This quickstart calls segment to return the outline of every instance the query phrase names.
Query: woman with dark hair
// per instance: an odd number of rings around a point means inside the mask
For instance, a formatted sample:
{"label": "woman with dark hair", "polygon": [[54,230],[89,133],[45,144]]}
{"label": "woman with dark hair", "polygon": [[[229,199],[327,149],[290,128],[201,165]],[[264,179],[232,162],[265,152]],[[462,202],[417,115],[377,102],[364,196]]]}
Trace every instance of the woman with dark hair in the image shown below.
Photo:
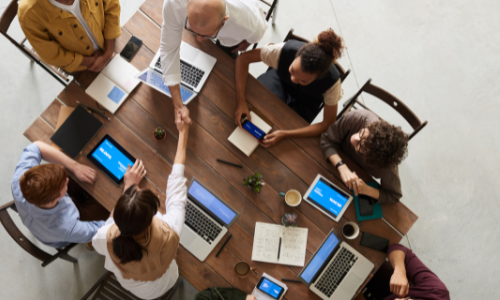
{"label": "woman with dark hair", "polygon": [[318,136],[335,122],[337,113],[337,104],[342,96],[342,91],[339,73],[333,63],[340,58],[344,47],[342,39],[331,28],[320,33],[313,42],[307,43],[295,40],[289,40],[285,43],[269,44],[264,47],[243,53],[237,58],[235,75],[236,79],[237,105],[235,116],[236,123],[241,126],[242,115],[250,117],[245,98],[245,87],[248,74],[249,64],[262,61],[270,67],[265,73],[258,77],[258,80],[309,123],[318,115],[324,104],[324,117],[322,122],[302,128],[291,130],[279,130],[267,135],[262,142],[262,146],[269,147],[286,137],[301,137]]}
{"label": "woman with dark hair", "polygon": [[[398,166],[408,155],[408,135],[401,128],[390,124],[380,119],[377,115],[370,111],[361,109],[348,112],[341,117],[322,134],[320,144],[326,157],[338,170],[345,185],[354,191],[356,195],[363,194],[378,200],[379,203],[396,203],[402,197],[401,184],[399,176]],[[344,153],[371,175],[381,180],[380,189],[376,189],[367,185],[343,163],[338,153],[340,150]]]}
{"label": "woman with dark hair", "polygon": [[179,277],[179,272],[175,259],[185,218],[185,207],[187,199],[186,179],[184,173],[187,142],[189,126],[182,121],[181,115],[179,111],[176,116],[176,124],[179,131],[179,141],[172,171],[168,179],[165,205],[167,214],[162,214],[158,211],[160,206],[160,201],[157,195],[149,189],[140,189],[138,184],[146,174],[142,165],[135,164],[130,171],[125,174],[125,191],[118,201],[110,218],[106,221],[106,225],[99,230],[93,239],[93,245],[96,251],[105,256],[105,268],[113,273],[122,286],[138,297],[145,299],[154,299],[163,295],[171,289]]}

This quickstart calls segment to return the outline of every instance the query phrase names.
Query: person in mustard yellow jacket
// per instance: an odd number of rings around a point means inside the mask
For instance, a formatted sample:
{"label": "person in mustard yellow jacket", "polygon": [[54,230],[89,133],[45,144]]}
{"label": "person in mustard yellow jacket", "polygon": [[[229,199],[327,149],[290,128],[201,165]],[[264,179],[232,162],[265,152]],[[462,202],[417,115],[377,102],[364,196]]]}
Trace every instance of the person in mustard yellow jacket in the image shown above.
{"label": "person in mustard yellow jacket", "polygon": [[114,42],[121,35],[120,20],[120,7],[119,0],[21,0],[19,5],[18,16],[21,27],[26,37],[36,52],[45,63],[58,67],[69,73],[73,73],[87,69],[96,72],[100,72],[113,56]]}

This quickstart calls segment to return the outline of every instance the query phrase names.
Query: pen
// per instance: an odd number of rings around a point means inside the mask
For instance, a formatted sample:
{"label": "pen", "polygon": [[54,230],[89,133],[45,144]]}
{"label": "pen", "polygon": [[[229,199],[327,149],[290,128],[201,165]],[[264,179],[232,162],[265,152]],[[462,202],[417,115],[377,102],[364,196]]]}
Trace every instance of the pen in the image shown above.
{"label": "pen", "polygon": [[242,165],[240,165],[229,162],[219,159],[216,160],[219,162],[224,163],[235,167],[242,168]]}
{"label": "pen", "polygon": [[223,244],[219,251],[217,253],[215,257],[218,257],[221,252],[230,239],[231,239],[232,235],[231,233],[230,235]]}
{"label": "pen", "polygon": [[292,282],[303,283],[301,281],[293,279],[287,279],[283,278],[280,280],[287,282]]}
{"label": "pen", "polygon": [[221,300],[225,300],[219,292],[215,286],[213,286],[213,287],[219,296],[220,296]]}
{"label": "pen", "polygon": [[279,260],[280,256],[281,242],[282,240],[280,236],[279,243],[278,255],[277,259]]}
{"label": "pen", "polygon": [[95,108],[79,102],[80,101],[76,101],[77,103],[78,104],[88,109],[93,112],[98,114],[105,118],[109,121],[111,121],[111,119],[105,115],[105,111]]}

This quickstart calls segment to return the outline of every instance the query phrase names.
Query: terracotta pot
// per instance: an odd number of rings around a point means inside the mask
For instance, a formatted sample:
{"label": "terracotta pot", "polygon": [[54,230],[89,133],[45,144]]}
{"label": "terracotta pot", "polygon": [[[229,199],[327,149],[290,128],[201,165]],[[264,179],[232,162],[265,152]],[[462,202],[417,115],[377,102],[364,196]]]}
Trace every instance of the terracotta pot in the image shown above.
{"label": "terracotta pot", "polygon": [[166,131],[165,133],[163,137],[164,138],[158,139],[155,134],[156,128],[154,132],[153,130],[153,136],[155,140],[160,141],[164,140],[166,137]]}

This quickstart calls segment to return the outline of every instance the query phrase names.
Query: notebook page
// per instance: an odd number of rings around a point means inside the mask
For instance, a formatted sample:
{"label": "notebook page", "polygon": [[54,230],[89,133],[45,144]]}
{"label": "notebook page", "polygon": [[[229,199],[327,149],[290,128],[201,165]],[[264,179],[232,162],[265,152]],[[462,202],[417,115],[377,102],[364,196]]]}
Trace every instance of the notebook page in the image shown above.
{"label": "notebook page", "polygon": [[306,248],[307,240],[308,228],[295,228],[289,227],[283,229],[283,235],[282,244],[279,263],[286,265],[301,266],[303,267],[305,263]]}
{"label": "notebook page", "polygon": [[140,81],[133,76],[137,75],[140,71],[131,64],[117,54],[108,64],[101,72],[128,94],[138,85]]}
{"label": "notebook page", "polygon": [[258,261],[272,263],[278,263],[277,255],[278,255],[279,244],[279,240],[282,232],[283,226],[279,225],[257,222],[255,229],[254,240],[252,252],[252,261]]}

